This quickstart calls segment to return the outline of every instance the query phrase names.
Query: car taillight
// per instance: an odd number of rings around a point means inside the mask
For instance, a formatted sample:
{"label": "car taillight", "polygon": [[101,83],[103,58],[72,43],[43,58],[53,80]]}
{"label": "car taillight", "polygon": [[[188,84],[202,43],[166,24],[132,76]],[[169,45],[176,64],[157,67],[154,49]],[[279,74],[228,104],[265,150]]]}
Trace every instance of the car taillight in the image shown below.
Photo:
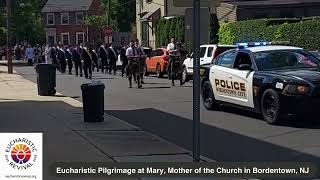
{"label": "car taillight", "polygon": [[164,56],[164,58],[162,58],[166,61],[169,61],[169,56]]}

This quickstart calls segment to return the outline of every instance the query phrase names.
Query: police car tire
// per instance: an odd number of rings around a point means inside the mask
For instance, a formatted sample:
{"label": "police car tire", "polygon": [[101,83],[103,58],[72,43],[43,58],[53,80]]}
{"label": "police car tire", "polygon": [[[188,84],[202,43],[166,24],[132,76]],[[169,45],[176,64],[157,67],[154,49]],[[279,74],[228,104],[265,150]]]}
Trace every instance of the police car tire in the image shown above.
{"label": "police car tire", "polygon": [[[271,89],[267,89],[263,94],[261,100],[261,111],[264,119],[267,123],[272,124],[278,124],[280,120],[280,105],[279,96],[277,92],[275,90]],[[268,112],[268,111],[265,106],[266,104],[264,103],[271,103],[266,101],[268,101],[268,100],[272,102],[274,107],[273,107],[272,111],[274,111],[275,112]],[[274,114],[271,117],[270,113]],[[268,110],[270,111],[270,109]]]}
{"label": "police car tire", "polygon": [[[207,110],[215,110],[217,106],[216,107],[216,102],[214,96],[213,90],[210,82],[208,81],[206,81],[203,85],[201,90],[202,98],[204,106]],[[207,101],[207,98],[211,98],[211,101]],[[210,96],[211,97],[206,97],[206,96]]]}

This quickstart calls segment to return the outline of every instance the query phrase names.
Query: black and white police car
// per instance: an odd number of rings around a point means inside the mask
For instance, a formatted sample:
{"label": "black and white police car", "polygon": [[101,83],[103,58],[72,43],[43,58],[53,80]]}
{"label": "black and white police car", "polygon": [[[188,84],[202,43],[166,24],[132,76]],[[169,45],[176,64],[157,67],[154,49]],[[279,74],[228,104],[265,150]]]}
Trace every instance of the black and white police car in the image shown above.
{"label": "black and white police car", "polygon": [[259,42],[257,43],[238,43],[238,48],[226,51],[220,55],[213,61],[211,65],[202,66],[200,71],[202,79],[201,82],[203,103],[206,109],[212,110],[221,104],[226,104],[235,105],[238,107],[248,109],[262,114],[265,121],[271,124],[276,124],[282,119],[283,115],[297,115],[304,112],[315,113],[320,106],[320,61],[314,56],[301,48],[288,46],[278,45],[268,42]]}

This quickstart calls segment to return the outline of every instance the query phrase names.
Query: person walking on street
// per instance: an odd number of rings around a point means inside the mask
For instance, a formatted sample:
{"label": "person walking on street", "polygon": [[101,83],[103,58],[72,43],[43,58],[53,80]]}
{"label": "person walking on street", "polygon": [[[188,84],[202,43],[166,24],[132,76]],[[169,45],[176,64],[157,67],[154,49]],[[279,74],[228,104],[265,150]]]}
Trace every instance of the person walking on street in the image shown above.
{"label": "person walking on street", "polygon": [[116,51],[113,46],[111,43],[108,49],[109,65],[109,74],[111,74],[113,69],[114,73],[114,75],[116,75],[116,71],[117,71],[116,67],[117,57],[118,57]]}
{"label": "person walking on street", "polygon": [[67,67],[66,59],[66,55],[62,44],[60,43],[59,42],[57,56],[59,65],[59,69],[62,74],[64,74],[66,71],[66,65]]}
{"label": "person walking on street", "polygon": [[21,48],[19,44],[16,44],[15,48],[14,46],[14,50],[15,60],[20,61],[21,57]]}
{"label": "person walking on street", "polygon": [[27,50],[26,48],[26,52],[25,55],[27,58],[28,65],[32,66],[33,65],[34,57],[34,50],[29,43]]}
{"label": "person walking on street", "polygon": [[74,63],[75,67],[75,72],[77,77],[79,74],[79,69],[80,71],[80,77],[84,76],[83,75],[83,71],[81,59],[81,50],[79,46],[75,46],[72,50],[72,59]]}
{"label": "person walking on street", "polygon": [[139,67],[139,58],[138,53],[135,47],[135,42],[133,41],[130,42],[130,47],[127,49],[126,54],[126,55],[128,59],[127,73],[129,82],[129,88],[132,88],[132,78],[133,76],[136,77],[138,85],[138,88],[142,88],[142,86],[140,82]]}
{"label": "person walking on street", "polygon": [[46,45],[44,52],[45,56],[45,63],[48,64],[52,64],[52,60],[50,56],[51,52],[51,47],[50,49],[49,45]]}
{"label": "person walking on street", "polygon": [[66,46],[65,49],[65,55],[67,60],[68,68],[69,71],[68,71],[71,76],[72,74],[73,63],[72,60],[72,52],[70,47]]}
{"label": "person walking on street", "polygon": [[138,39],[136,39],[135,44],[139,58],[139,72],[141,83],[142,84],[144,84],[144,73],[146,62],[145,64],[146,57],[145,53],[142,47],[142,45],[141,47]]}
{"label": "person walking on street", "polygon": [[54,46],[52,46],[50,52],[50,57],[52,61],[52,64],[58,67],[57,52],[57,48]]}
{"label": "person walking on street", "polygon": [[83,47],[82,50],[81,57],[83,61],[84,74],[86,79],[92,79],[92,58],[91,54],[89,50],[89,48],[85,47]]}
{"label": "person walking on street", "polygon": [[[126,70],[128,64],[128,60],[126,54],[127,47],[125,42],[122,43],[123,46],[120,51],[120,59],[122,63],[122,77],[124,77],[124,72],[125,74]],[[127,72],[126,75],[127,77]]]}
{"label": "person walking on street", "polygon": [[175,37],[172,37],[171,40],[172,41],[168,44],[167,49],[168,52],[170,57],[169,59],[169,63],[167,68],[168,76],[169,80],[171,77],[171,67],[173,59],[173,56],[175,56],[177,51],[176,41]]}
{"label": "person walking on street", "polygon": [[101,59],[101,69],[102,73],[105,72],[107,73],[108,71],[108,52],[106,48],[106,45],[101,45],[99,49],[99,56]]}
{"label": "person walking on street", "polygon": [[92,57],[92,69],[93,73],[96,66],[97,69],[97,72],[99,72],[99,66],[98,61],[99,57],[95,50],[93,48],[89,48],[90,53]]}
{"label": "person walking on street", "polygon": [[34,48],[34,62],[37,64],[41,63],[40,57],[40,53],[41,53],[39,45],[37,44]]}

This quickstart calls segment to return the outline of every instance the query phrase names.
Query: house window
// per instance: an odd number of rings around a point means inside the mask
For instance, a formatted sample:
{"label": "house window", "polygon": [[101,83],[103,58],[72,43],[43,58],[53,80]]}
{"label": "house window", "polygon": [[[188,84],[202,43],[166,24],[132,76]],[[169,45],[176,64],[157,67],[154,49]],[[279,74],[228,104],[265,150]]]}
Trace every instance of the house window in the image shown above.
{"label": "house window", "polygon": [[77,45],[83,44],[84,42],[84,33],[82,32],[77,32],[76,35],[76,41]]}
{"label": "house window", "polygon": [[64,45],[69,45],[70,43],[69,33],[61,33],[61,40]]}
{"label": "house window", "polygon": [[54,25],[55,24],[54,17],[54,13],[48,13],[47,16],[47,25]]}
{"label": "house window", "polygon": [[146,3],[152,3],[153,0],[146,0]]}
{"label": "house window", "polygon": [[61,24],[66,25],[70,24],[69,23],[69,13],[61,13]]}
{"label": "house window", "polygon": [[76,23],[79,24],[83,24],[84,22],[84,13],[82,12],[76,12]]}

